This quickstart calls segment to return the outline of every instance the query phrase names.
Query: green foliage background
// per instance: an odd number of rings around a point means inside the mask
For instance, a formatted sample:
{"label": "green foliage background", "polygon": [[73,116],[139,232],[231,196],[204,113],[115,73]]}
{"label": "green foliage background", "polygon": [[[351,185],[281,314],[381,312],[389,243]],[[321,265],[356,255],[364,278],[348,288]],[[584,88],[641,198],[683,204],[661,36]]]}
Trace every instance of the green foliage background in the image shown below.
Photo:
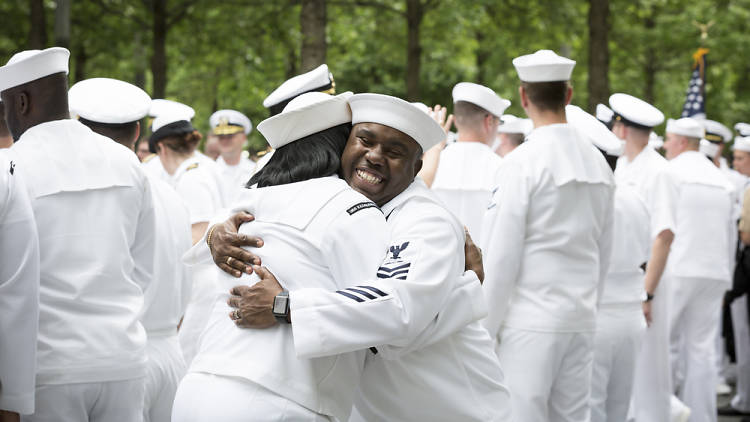
{"label": "green foliage background", "polygon": [[[750,72],[748,24],[750,17],[750,0],[610,0],[610,85],[612,92],[627,92],[653,101],[667,116],[674,117],[680,113],[692,63],[692,54],[700,44],[710,49],[706,91],[708,116],[731,127],[736,122],[750,120]],[[268,115],[261,101],[286,78],[300,72],[300,6],[298,1],[225,0],[168,0],[170,9],[189,4],[184,18],[170,27],[167,40],[168,72],[167,98],[191,104],[197,112],[194,124],[204,132],[208,129],[208,116],[217,108],[235,108],[247,114],[255,125]],[[517,78],[511,63],[513,57],[547,47],[578,61],[573,77],[575,105],[587,106],[588,0],[432,0],[421,25],[422,63],[420,75],[421,101],[427,104],[451,104],[451,87],[459,81],[475,81],[489,86],[514,103],[507,112],[524,115],[517,101]],[[335,76],[338,91],[379,92],[403,97],[406,93],[406,37],[405,2],[401,0],[328,0],[327,63]],[[75,56],[83,49],[87,57],[83,77],[111,77],[134,82],[138,74],[145,75],[144,88],[150,92],[151,20],[147,0],[72,0],[71,85],[77,76]],[[15,52],[28,47],[30,5],[28,0],[3,0],[0,5],[0,61],[5,62]],[[49,45],[53,45],[55,0],[44,1]],[[694,22],[713,22],[707,40],[701,41],[699,29]],[[266,144],[256,130],[250,136],[252,147],[259,148]],[[654,79],[650,90],[647,81],[649,73]]]}

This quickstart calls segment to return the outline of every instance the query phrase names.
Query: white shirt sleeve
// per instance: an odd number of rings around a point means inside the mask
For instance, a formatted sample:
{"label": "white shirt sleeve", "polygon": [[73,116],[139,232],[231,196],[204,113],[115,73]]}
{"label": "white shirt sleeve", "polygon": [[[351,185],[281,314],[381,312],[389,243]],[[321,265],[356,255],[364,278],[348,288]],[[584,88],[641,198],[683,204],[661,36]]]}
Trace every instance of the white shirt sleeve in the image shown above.
{"label": "white shirt sleeve", "polygon": [[130,249],[132,257],[134,261],[133,278],[134,282],[140,287],[143,292],[146,292],[148,286],[152,281],[154,273],[155,237],[155,213],[150,184],[144,174],[141,180],[142,194],[141,204],[134,241]]}
{"label": "white shirt sleeve", "polygon": [[654,179],[652,188],[647,191],[647,195],[646,202],[648,206],[650,214],[651,230],[651,239],[653,239],[664,230],[669,230],[674,233],[676,221],[676,206],[679,195],[678,185],[674,174],[666,168],[656,173]]}
{"label": "white shirt sleeve", "polygon": [[488,315],[483,322],[492,339],[496,339],[509,305],[510,300],[522,263],[526,232],[526,222],[530,197],[528,177],[523,170],[520,164],[515,161],[506,160],[503,164],[498,187],[488,208],[483,225],[483,236],[480,244],[484,252],[485,278],[484,284],[485,296],[488,303]]}
{"label": "white shirt sleeve", "polygon": [[39,294],[40,272],[38,234],[33,214],[26,191],[18,177],[10,174],[8,160],[0,160],[0,204],[0,409],[23,414],[31,414],[34,410],[37,338],[39,315]]}
{"label": "white shirt sleeve", "polygon": [[463,240],[456,237],[444,215],[427,209],[424,214],[410,220],[408,228],[393,235],[390,248],[377,271],[377,278],[351,280],[350,287],[334,292],[317,289],[302,289],[290,292],[290,300],[293,330],[297,355],[306,358],[332,355],[387,344],[406,345],[426,328],[445,305],[457,275],[463,272],[463,258],[457,252],[463,250]]}
{"label": "white shirt sleeve", "polygon": [[206,180],[201,179],[209,176],[197,170],[189,170],[184,173],[178,182],[175,189],[180,196],[184,199],[189,211],[190,225],[203,222],[209,222],[214,215],[216,210],[221,204],[217,204],[215,198],[215,194],[210,191],[210,187]]}
{"label": "white shirt sleeve", "polygon": [[599,280],[597,286],[597,303],[602,299],[606,278],[612,259],[614,224],[614,203],[615,199],[614,188],[610,192],[610,206],[607,210],[607,214],[605,217],[603,230],[598,242],[600,258],[599,259],[599,271],[600,269]]}

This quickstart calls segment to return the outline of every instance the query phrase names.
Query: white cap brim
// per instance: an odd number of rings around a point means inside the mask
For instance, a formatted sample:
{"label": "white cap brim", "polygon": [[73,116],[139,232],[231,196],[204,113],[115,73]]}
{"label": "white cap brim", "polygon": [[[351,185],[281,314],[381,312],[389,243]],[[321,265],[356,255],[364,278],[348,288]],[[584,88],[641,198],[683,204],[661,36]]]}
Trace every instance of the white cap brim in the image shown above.
{"label": "white cap brim", "polygon": [[53,47],[43,50],[31,50],[18,53],[12,57],[5,66],[0,67],[0,92],[57,73],[68,73],[68,62],[70,53],[67,49],[60,47]]}
{"label": "white cap brim", "polygon": [[78,82],[71,87],[68,92],[69,106],[71,113],[89,121],[110,124],[121,124],[137,121],[147,116],[151,103],[151,98],[146,92],[134,85],[120,80],[105,78],[93,78]]}
{"label": "white cap brim", "polygon": [[498,117],[502,116],[503,112],[510,106],[511,102],[498,96],[493,90],[485,86],[468,82],[460,82],[454,86],[452,92],[453,102],[465,101],[476,105],[486,110],[490,113]]}
{"label": "white cap brim", "polygon": [[621,143],[618,137],[611,131],[599,120],[594,116],[586,112],[579,107],[572,105],[567,105],[565,108],[567,122],[585,136],[587,140],[605,152],[616,151],[621,147]]}

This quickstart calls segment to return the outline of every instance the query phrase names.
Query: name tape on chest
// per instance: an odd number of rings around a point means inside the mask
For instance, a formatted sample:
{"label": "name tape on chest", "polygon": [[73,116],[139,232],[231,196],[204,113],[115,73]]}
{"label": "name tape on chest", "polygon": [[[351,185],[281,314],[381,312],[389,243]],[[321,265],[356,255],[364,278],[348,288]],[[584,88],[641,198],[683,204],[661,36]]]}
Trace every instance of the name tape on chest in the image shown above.
{"label": "name tape on chest", "polygon": [[355,205],[346,210],[349,215],[352,215],[362,210],[370,208],[375,208],[379,209],[375,203],[371,202],[367,201],[369,202],[362,202]]}

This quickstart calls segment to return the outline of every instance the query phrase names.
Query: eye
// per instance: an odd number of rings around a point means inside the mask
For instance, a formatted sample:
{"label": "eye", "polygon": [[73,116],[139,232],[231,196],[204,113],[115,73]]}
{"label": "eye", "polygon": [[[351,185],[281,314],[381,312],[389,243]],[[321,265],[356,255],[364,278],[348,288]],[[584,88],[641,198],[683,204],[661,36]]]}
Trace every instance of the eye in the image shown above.
{"label": "eye", "polygon": [[365,138],[363,137],[357,137],[361,144],[367,147],[368,147],[372,145],[372,143]]}

